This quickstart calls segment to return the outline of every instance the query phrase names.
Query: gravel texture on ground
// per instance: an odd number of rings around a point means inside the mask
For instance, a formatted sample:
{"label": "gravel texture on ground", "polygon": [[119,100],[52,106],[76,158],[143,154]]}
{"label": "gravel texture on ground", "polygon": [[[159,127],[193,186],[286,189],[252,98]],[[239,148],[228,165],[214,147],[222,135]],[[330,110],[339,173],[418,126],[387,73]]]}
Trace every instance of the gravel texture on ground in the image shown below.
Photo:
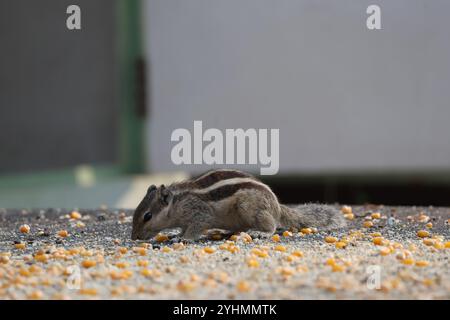
{"label": "gravel texture on ground", "polygon": [[169,240],[162,236],[159,241],[137,242],[130,240],[132,211],[103,209],[89,210],[12,210],[0,209],[0,299],[450,299],[450,229],[448,223],[450,208],[366,206],[340,207],[350,223],[346,229],[326,232],[307,230],[280,233],[279,238],[263,238],[257,233],[242,234],[229,239],[215,240],[222,236],[214,231],[205,239],[195,243],[180,244],[174,235],[176,231],[167,232]]}

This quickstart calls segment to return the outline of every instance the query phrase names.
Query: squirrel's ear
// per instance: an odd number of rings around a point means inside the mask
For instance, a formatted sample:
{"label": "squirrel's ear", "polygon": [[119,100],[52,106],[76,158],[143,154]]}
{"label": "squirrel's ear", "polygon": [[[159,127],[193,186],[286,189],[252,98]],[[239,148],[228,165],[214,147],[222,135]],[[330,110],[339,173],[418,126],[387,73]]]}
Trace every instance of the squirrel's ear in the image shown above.
{"label": "squirrel's ear", "polygon": [[161,200],[164,204],[168,205],[171,200],[173,196],[172,192],[163,185],[161,185]]}
{"label": "squirrel's ear", "polygon": [[149,194],[157,189],[158,188],[154,185],[152,185],[148,188],[147,193],[148,194]]}

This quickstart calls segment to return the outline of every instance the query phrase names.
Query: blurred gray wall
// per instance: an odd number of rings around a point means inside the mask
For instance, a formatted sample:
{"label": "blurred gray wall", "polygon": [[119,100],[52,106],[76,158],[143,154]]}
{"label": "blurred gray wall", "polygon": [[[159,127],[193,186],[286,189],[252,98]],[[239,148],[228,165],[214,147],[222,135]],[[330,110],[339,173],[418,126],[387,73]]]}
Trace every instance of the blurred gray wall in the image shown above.
{"label": "blurred gray wall", "polygon": [[[115,23],[115,1],[107,0],[79,0],[75,1],[57,0],[1,0],[0,8],[0,173],[23,172],[35,170],[61,168],[82,163],[96,164],[114,162],[117,157],[117,107]],[[82,27],[81,31],[71,31],[66,28],[66,8],[71,4],[80,5]]]}
{"label": "blurred gray wall", "polygon": [[[148,122],[148,167],[152,170],[181,169],[171,163],[171,132],[178,127],[192,129],[194,120],[203,120],[204,128],[280,128],[280,172],[312,172],[332,170],[380,170],[401,169],[424,170],[433,168],[450,169],[450,47],[448,21],[450,0],[359,0],[280,0],[146,0],[144,13],[147,54],[151,79],[151,116]],[[371,4],[381,5],[382,30],[369,31],[366,27],[366,8]],[[207,166],[183,166],[187,171],[199,171]],[[243,167],[256,172],[258,166]]]}

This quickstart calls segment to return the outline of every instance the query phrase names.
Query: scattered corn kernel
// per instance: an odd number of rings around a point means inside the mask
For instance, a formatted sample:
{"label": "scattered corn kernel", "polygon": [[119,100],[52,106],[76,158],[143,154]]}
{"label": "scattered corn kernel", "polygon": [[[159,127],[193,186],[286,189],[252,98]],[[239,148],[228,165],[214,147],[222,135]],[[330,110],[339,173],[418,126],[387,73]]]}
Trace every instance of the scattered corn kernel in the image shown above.
{"label": "scattered corn kernel", "polygon": [[384,247],[379,250],[380,255],[384,256],[388,256],[387,255],[391,254],[391,252],[390,248],[386,247]]}
{"label": "scattered corn kernel", "polygon": [[252,268],[258,268],[259,266],[259,262],[255,259],[248,259],[247,261],[247,265]]}
{"label": "scattered corn kernel", "polygon": [[446,241],[448,242],[445,242],[444,247],[446,248],[450,248],[450,241]]}
{"label": "scattered corn kernel", "polygon": [[325,242],[330,243],[334,243],[338,241],[339,240],[335,237],[331,236],[327,236],[326,238],[325,236]]}
{"label": "scattered corn kernel", "polygon": [[374,225],[372,221],[364,221],[363,226],[363,227],[368,228],[374,227],[372,226]]}
{"label": "scattered corn kernel", "polygon": [[126,254],[128,251],[128,249],[124,247],[119,247],[118,250],[118,252],[122,254]]}
{"label": "scattered corn kernel", "polygon": [[157,242],[161,243],[162,242],[169,240],[168,236],[164,234],[160,233],[158,233],[154,238]]}
{"label": "scattered corn kernel", "polygon": [[205,253],[211,254],[215,252],[217,250],[211,247],[205,247],[204,250]]}
{"label": "scattered corn kernel", "polygon": [[194,290],[196,286],[195,283],[191,282],[187,282],[181,281],[177,283],[177,289],[183,292],[188,292]]}
{"label": "scattered corn kernel", "polygon": [[14,245],[16,249],[25,249],[26,245],[26,243],[22,242],[21,243],[17,243]]}
{"label": "scattered corn kernel", "polygon": [[431,229],[433,226],[434,225],[430,222],[426,224],[426,226],[425,224],[426,228]]}
{"label": "scattered corn kernel", "polygon": [[348,206],[344,206],[341,208],[341,212],[344,214],[351,214],[352,212],[352,207]]}
{"label": "scattered corn kernel", "polygon": [[58,236],[63,238],[68,237],[69,233],[68,235],[68,231],[64,230],[59,230],[57,234]]}
{"label": "scattered corn kernel", "polygon": [[429,262],[424,260],[418,260],[420,261],[416,261],[415,265],[419,267],[425,267],[429,265]]}
{"label": "scattered corn kernel", "polygon": [[280,236],[277,234],[276,234],[272,236],[272,240],[275,242],[279,242],[280,240]]}
{"label": "scattered corn kernel", "polygon": [[246,292],[250,291],[251,288],[250,287],[249,283],[245,281],[239,281],[236,285],[236,289],[240,292]]}
{"label": "scattered corn kernel", "polygon": [[336,264],[332,265],[332,271],[335,272],[341,272],[345,270],[344,266]]}
{"label": "scattered corn kernel", "polygon": [[302,257],[304,256],[303,252],[299,250],[296,250],[292,252],[292,255],[296,257]]}
{"label": "scattered corn kernel", "polygon": [[173,244],[173,249],[179,251],[185,249],[185,245],[184,244],[180,242],[181,243],[177,243]]}
{"label": "scattered corn kernel", "polygon": [[385,240],[381,237],[374,237],[372,240],[375,245],[383,245],[384,241]]}
{"label": "scattered corn kernel", "polygon": [[372,219],[379,219],[381,218],[381,214],[378,212],[373,213],[371,215]]}
{"label": "scattered corn kernel", "polygon": [[312,233],[312,229],[310,228],[302,228],[300,231],[301,233],[306,234],[310,234]]}
{"label": "scattered corn kernel", "polygon": [[70,218],[77,220],[81,218],[82,217],[80,213],[76,211],[72,211],[70,215]]}
{"label": "scattered corn kernel", "polygon": [[22,225],[21,225],[19,229],[20,232],[23,233],[29,233],[30,231],[30,226],[26,224]]}
{"label": "scattered corn kernel", "polygon": [[38,300],[43,298],[43,293],[40,291],[35,291],[31,292],[28,296],[28,299],[33,300]]}
{"label": "scattered corn kernel", "polygon": [[402,264],[407,265],[413,265],[415,261],[411,258],[407,258],[402,260],[401,259]]}
{"label": "scattered corn kernel", "polygon": [[287,251],[286,247],[285,247],[281,245],[277,245],[274,249],[276,251],[285,252]]}
{"label": "scattered corn kernel", "polygon": [[90,268],[96,266],[97,262],[94,260],[83,260],[81,263],[82,267],[86,268]]}
{"label": "scattered corn kernel", "polygon": [[353,220],[355,216],[354,215],[353,213],[348,213],[350,214],[346,214],[345,213],[344,218],[348,220]]}
{"label": "scattered corn kernel", "polygon": [[80,289],[78,293],[81,295],[88,295],[93,296],[97,295],[97,290],[94,288],[83,288],[81,289]]}
{"label": "scattered corn kernel", "polygon": [[425,238],[430,236],[430,233],[426,230],[420,230],[417,232],[417,236],[421,238]]}
{"label": "scattered corn kernel", "polygon": [[283,234],[284,237],[291,237],[293,235],[292,232],[288,231],[284,231]]}
{"label": "scattered corn kernel", "polygon": [[125,262],[117,262],[115,265],[117,268],[124,269],[129,267],[129,263]]}
{"label": "scattered corn kernel", "polygon": [[347,245],[347,243],[343,241],[339,241],[335,243],[335,247],[339,249],[344,249]]}
{"label": "scattered corn kernel", "polygon": [[165,246],[161,249],[162,252],[167,253],[174,251],[172,249],[172,248]]}
{"label": "scattered corn kernel", "polygon": [[137,260],[136,265],[140,267],[144,267],[148,266],[149,262],[148,260]]}

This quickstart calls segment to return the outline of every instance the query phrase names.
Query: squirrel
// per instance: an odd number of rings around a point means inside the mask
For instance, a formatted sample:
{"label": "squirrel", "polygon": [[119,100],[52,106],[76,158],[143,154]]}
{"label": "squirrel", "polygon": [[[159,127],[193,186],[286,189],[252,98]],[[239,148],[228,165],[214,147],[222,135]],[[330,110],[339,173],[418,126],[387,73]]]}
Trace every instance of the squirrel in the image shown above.
{"label": "squirrel", "polygon": [[345,226],[345,220],[338,210],[332,206],[317,204],[307,204],[290,207],[279,203],[278,199],[269,186],[248,173],[229,169],[221,169],[208,172],[194,179],[174,183],[169,186],[162,185],[158,187],[152,185],[148,188],[147,193],[134,212],[131,239],[148,240],[164,229],[175,228],[181,228],[181,237],[188,240],[198,240],[206,229],[223,229],[233,233],[250,230],[259,231],[269,236],[275,233],[277,228],[296,228],[313,227],[325,230],[340,228]]}

